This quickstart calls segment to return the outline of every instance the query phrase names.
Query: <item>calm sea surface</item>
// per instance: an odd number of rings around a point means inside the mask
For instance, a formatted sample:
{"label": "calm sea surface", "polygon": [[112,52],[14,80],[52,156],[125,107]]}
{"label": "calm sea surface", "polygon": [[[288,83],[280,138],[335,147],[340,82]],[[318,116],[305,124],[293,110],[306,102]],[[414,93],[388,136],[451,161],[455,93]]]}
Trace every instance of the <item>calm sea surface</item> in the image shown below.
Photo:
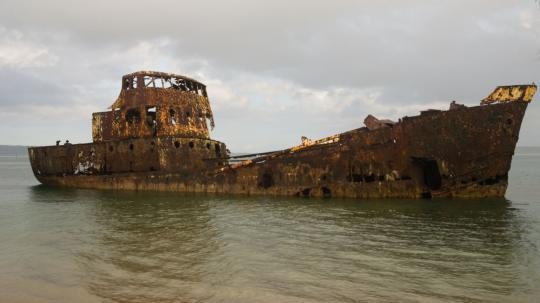
{"label": "calm sea surface", "polygon": [[190,196],[173,194],[51,189],[37,185],[26,158],[0,157],[0,302],[540,302],[540,149],[518,150],[513,162],[507,199],[457,200],[325,200],[293,198]]}

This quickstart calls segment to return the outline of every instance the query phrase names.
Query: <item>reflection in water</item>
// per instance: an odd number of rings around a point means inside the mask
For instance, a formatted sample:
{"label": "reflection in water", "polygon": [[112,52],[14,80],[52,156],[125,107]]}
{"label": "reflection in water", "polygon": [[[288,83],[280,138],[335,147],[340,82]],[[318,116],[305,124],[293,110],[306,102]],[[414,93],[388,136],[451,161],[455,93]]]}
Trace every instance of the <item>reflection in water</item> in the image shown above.
{"label": "reflection in water", "polygon": [[55,190],[39,186],[32,188],[32,202],[60,203],[69,212],[77,212],[76,220],[68,221],[59,216],[68,232],[63,240],[71,242],[69,258],[81,272],[81,284],[91,295],[113,302],[181,302],[209,301],[244,302],[260,301],[264,302],[393,301],[493,301],[518,300],[534,290],[535,276],[528,275],[526,257],[536,253],[534,246],[526,240],[529,222],[506,200],[436,200],[432,201],[380,200],[373,201],[294,199],[255,197],[180,196],[162,193],[124,193],[83,190]]}
{"label": "reflection in water", "polygon": [[[220,232],[209,225],[208,202],[200,200],[184,204],[175,197],[157,197],[153,194],[147,195],[122,195],[106,193],[101,196],[94,213],[94,223],[101,228],[95,235],[94,251],[81,253],[81,263],[89,274],[89,286],[93,293],[102,297],[131,302],[139,301],[144,302],[167,301],[176,302],[179,297],[190,293],[191,284],[202,282],[205,274],[204,265],[213,254],[219,254],[219,244],[216,240]],[[181,280],[185,283],[176,283]]]}

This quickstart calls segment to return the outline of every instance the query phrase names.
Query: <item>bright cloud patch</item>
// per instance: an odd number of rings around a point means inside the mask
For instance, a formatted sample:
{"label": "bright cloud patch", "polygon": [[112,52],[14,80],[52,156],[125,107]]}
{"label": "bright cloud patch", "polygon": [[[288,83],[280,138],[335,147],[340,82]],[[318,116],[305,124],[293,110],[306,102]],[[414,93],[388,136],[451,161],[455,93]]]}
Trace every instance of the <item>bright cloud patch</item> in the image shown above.
{"label": "bright cloud patch", "polygon": [[59,59],[45,47],[34,43],[25,37],[20,31],[10,30],[0,26],[0,67],[5,66],[17,68],[39,67],[50,66],[54,65]]}
{"label": "bright cloud patch", "polygon": [[[341,1],[331,4],[304,0],[248,1],[219,2],[204,0],[195,2],[159,0],[151,5],[134,5],[132,1],[123,0],[73,4],[64,0],[34,1],[2,0],[0,4],[0,120],[0,144],[48,144],[63,136],[74,142],[91,140],[90,120],[92,111],[105,110],[118,96],[122,75],[139,70],[154,70],[181,74],[192,77],[206,84],[216,120],[216,127],[212,136],[227,143],[232,151],[257,151],[287,147],[298,143],[301,136],[317,138],[360,127],[367,114],[395,120],[428,108],[445,109],[452,100],[474,106],[497,85],[540,82],[540,9],[537,1],[494,0],[429,2],[417,0],[405,1]],[[540,128],[539,105],[535,101],[529,107],[520,136],[521,145],[540,145],[540,140],[533,130]]]}

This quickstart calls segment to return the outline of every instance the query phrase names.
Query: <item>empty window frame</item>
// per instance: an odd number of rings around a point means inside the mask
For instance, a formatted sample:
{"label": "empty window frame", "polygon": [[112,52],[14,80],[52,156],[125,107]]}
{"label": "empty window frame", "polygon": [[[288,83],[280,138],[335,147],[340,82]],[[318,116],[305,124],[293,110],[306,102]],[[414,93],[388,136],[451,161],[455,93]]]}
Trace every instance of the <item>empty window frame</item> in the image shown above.
{"label": "empty window frame", "polygon": [[131,77],[126,77],[128,78],[124,78],[123,83],[123,89],[124,89],[128,90],[137,88],[137,78]]}
{"label": "empty window frame", "polygon": [[140,112],[138,109],[134,108],[130,109],[128,109],[125,114],[126,123],[127,122],[131,124],[136,124],[140,122]]}
{"label": "empty window frame", "polygon": [[176,125],[176,112],[175,110],[171,108],[169,111],[169,116],[170,122],[172,125]]}

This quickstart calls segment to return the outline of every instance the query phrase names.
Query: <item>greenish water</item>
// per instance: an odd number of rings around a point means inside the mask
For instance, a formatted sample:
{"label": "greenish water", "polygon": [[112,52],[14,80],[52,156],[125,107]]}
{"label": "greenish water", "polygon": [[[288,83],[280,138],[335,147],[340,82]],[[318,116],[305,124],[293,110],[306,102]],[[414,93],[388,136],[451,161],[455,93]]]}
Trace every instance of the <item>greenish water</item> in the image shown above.
{"label": "greenish water", "polygon": [[455,200],[330,200],[253,197],[188,196],[171,194],[52,189],[37,185],[26,158],[0,158],[0,302],[416,302],[540,302],[540,204],[538,193],[540,186],[540,150],[533,149],[520,152],[514,157],[507,199]]}

